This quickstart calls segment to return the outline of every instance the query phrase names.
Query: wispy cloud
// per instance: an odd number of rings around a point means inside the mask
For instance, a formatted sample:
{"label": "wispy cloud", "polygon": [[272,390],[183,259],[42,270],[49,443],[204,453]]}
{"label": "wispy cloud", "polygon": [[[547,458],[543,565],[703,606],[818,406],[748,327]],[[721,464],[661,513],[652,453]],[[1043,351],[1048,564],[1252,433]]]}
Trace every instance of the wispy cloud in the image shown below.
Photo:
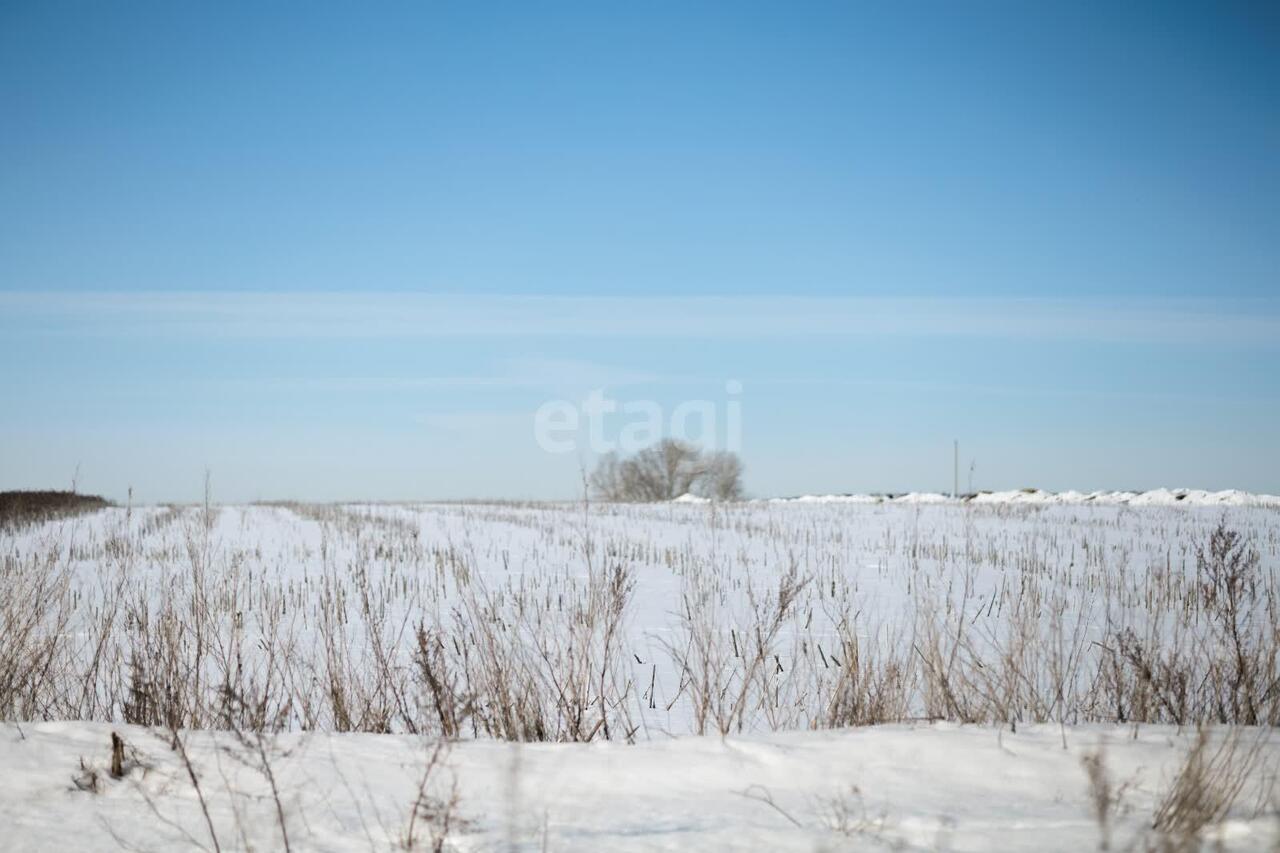
{"label": "wispy cloud", "polygon": [[667,374],[582,360],[523,357],[498,360],[490,372],[467,375],[435,376],[327,376],[267,377],[257,376],[232,379],[211,380],[209,384],[236,389],[254,389],[365,393],[467,390],[491,390],[498,391],[527,390],[575,395],[597,388],[619,388],[640,385],[668,385],[698,381],[696,377]]}
{"label": "wispy cloud", "polygon": [[0,291],[0,313],[9,334],[75,334],[145,336],[240,336],[260,338],[499,337],[767,338],[809,336],[990,338],[1210,344],[1274,345],[1280,341],[1280,300],[1060,299],[925,299],[746,296],[637,297],[454,295],[374,292],[308,293],[233,292],[219,293],[45,293]]}

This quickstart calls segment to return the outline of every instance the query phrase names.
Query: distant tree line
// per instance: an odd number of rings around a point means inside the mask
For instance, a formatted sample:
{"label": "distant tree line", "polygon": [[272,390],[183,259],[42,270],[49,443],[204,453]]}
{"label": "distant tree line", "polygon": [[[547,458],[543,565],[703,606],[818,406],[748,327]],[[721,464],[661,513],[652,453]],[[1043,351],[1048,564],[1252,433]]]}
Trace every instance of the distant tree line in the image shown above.
{"label": "distant tree line", "polygon": [[590,484],[595,495],[602,500],[624,502],[666,501],[689,494],[720,501],[739,500],[743,498],[742,475],[743,467],[738,455],[728,451],[705,452],[690,443],[674,439],[666,439],[629,457],[621,457],[616,453],[609,453],[600,459],[590,478]]}
{"label": "distant tree line", "polygon": [[109,506],[108,502],[100,496],[78,494],[73,491],[49,491],[0,491],[0,524],[11,522],[21,522],[62,515],[93,511]]}

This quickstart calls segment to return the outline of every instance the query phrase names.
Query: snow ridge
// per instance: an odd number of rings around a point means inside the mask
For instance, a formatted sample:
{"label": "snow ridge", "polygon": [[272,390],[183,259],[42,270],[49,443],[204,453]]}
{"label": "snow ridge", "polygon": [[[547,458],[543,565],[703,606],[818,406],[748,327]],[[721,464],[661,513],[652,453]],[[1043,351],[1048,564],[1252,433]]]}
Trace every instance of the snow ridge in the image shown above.
{"label": "snow ridge", "polygon": [[1052,492],[1038,489],[1026,489],[989,492],[953,497],[937,493],[919,493],[872,495],[860,494],[838,495],[811,495],[767,499],[773,503],[864,504],[956,504],[965,503],[982,504],[1099,505],[1160,506],[1255,506],[1280,507],[1280,496],[1250,493],[1237,490],[1209,491],[1197,489],[1175,489],[1162,488],[1144,492],[1124,491],[1095,491],[1086,493],[1077,491]]}

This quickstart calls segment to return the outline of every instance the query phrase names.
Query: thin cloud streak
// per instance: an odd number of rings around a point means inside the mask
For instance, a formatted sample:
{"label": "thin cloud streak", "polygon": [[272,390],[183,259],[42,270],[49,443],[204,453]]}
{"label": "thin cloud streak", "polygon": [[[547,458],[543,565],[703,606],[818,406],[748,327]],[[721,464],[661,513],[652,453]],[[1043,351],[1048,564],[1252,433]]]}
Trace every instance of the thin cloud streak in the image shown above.
{"label": "thin cloud streak", "polygon": [[1280,300],[1232,300],[871,298],[654,296],[648,297],[535,296],[333,292],[111,292],[52,293],[0,291],[0,324],[19,335],[93,335],[146,337],[348,338],[551,337],[715,338],[722,339],[815,336],[882,338],[938,337],[1150,343],[1218,344],[1272,346],[1280,342]]}
{"label": "thin cloud streak", "polygon": [[700,381],[695,376],[664,374],[573,359],[530,358],[499,359],[494,371],[486,374],[433,376],[362,376],[270,377],[258,376],[211,380],[208,384],[222,388],[367,393],[463,390],[489,390],[501,391],[520,390],[577,392],[600,388],[615,388],[642,385],[677,385]]}

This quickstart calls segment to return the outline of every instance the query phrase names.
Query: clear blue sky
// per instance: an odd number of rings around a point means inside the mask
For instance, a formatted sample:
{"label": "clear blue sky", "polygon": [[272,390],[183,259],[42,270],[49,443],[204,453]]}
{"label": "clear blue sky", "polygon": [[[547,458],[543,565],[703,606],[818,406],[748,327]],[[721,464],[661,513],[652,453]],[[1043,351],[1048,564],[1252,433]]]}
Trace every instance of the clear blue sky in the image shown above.
{"label": "clear blue sky", "polygon": [[757,494],[950,488],[953,437],[978,488],[1145,488],[1165,485],[1280,492],[1280,13],[1275,4],[980,3],[792,4],[3,4],[0,25],[0,488],[68,485],[79,464],[81,487],[120,498],[132,484],[141,500],[192,499],[209,467],[217,497],[381,498],[572,495],[580,459],[538,450],[531,423],[540,403],[601,387],[618,400],[726,402],[725,382],[739,380],[748,489]]}

